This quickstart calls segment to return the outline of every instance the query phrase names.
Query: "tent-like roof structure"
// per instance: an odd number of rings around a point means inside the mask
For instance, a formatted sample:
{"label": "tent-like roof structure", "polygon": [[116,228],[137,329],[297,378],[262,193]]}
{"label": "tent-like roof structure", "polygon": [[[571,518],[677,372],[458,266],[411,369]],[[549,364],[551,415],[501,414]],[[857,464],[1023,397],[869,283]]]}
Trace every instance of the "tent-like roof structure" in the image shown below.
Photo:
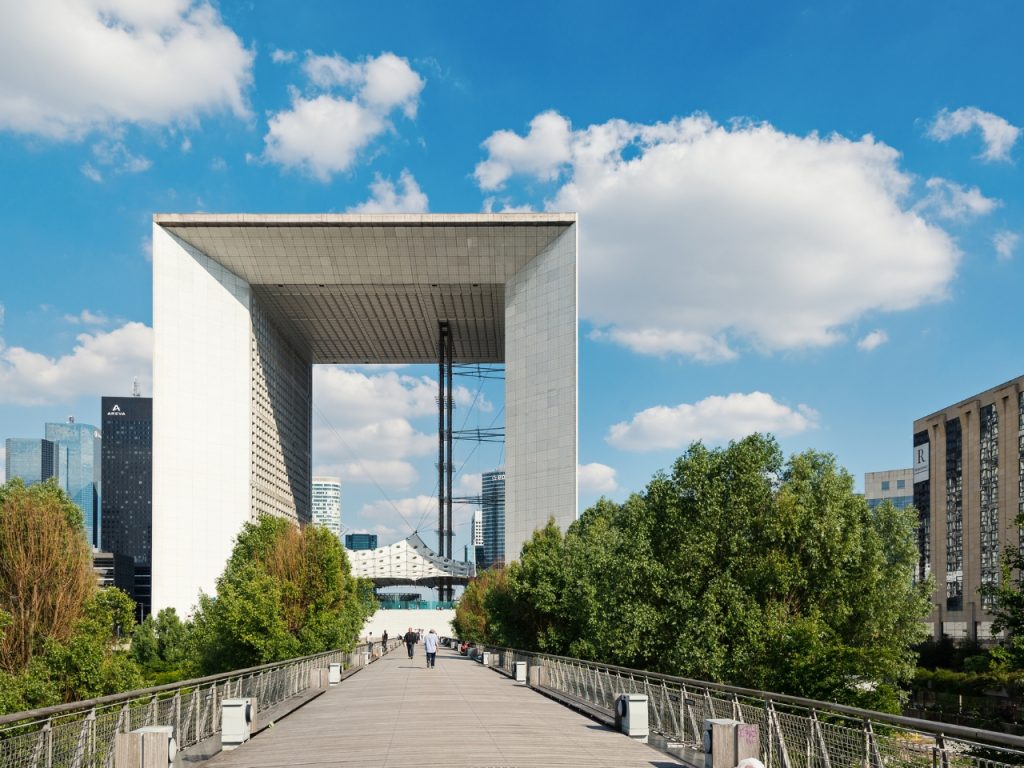
{"label": "tent-like roof structure", "polygon": [[430,587],[435,586],[443,579],[450,579],[454,583],[467,583],[475,574],[475,567],[473,563],[450,560],[436,553],[414,532],[407,538],[392,545],[371,550],[347,550],[354,577],[370,579],[378,586],[413,584]]}

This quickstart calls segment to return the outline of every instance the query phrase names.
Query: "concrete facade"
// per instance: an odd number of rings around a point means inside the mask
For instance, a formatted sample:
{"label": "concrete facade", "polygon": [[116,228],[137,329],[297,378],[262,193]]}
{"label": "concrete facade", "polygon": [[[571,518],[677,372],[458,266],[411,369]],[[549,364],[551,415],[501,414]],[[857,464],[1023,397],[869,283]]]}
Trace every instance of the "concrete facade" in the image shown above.
{"label": "concrete facade", "polygon": [[498,362],[506,365],[506,444],[507,502],[505,552],[517,555],[523,541],[552,515],[565,528],[576,516],[577,221],[574,214],[384,215],[169,215],[154,216],[154,374],[153,587],[154,611],[167,605],[189,614],[200,589],[212,593],[241,524],[262,514],[283,515],[301,522],[310,521],[311,451],[311,365],[319,363],[436,363],[438,321],[447,320],[453,331],[455,362]]}
{"label": "concrete facade", "polygon": [[978,591],[982,583],[998,580],[1001,555],[1005,548],[1022,546],[1016,518],[1024,509],[1024,375],[914,421],[914,502],[921,520],[919,577],[934,576],[933,612],[930,618],[936,639],[944,634],[957,639],[986,639],[991,637],[991,616]]}
{"label": "concrete facade", "polygon": [[892,502],[897,508],[902,508],[913,504],[913,469],[898,469],[864,473],[864,494],[869,506],[873,508],[883,501],[887,500]]}

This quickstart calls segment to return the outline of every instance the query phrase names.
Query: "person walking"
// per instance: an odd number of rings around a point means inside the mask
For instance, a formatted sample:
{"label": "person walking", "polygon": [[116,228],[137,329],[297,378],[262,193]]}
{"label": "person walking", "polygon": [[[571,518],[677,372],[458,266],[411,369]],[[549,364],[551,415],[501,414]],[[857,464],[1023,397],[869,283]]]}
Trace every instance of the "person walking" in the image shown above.
{"label": "person walking", "polygon": [[382,656],[387,653],[388,650],[387,645],[389,637],[388,633],[385,629],[382,636],[382,648],[381,650]]}
{"label": "person walking", "polygon": [[437,649],[439,638],[432,627],[424,638],[424,645],[427,662],[427,668],[435,668]]}
{"label": "person walking", "polygon": [[407,632],[404,636],[404,641],[407,647],[408,656],[411,660],[413,657],[413,647],[417,640],[417,635],[410,626]]}
{"label": "person walking", "polygon": [[367,651],[371,660],[373,657],[373,650],[374,642],[372,636],[372,632],[368,633],[367,646]]}

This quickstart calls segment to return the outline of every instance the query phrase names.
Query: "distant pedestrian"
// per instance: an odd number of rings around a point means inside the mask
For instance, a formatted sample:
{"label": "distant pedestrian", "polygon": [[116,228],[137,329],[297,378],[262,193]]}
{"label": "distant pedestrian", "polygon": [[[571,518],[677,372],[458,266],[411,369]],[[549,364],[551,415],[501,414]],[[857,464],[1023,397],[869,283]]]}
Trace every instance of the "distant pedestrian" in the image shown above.
{"label": "distant pedestrian", "polygon": [[410,626],[403,638],[407,647],[408,656],[411,660],[413,657],[413,647],[417,640],[417,635]]}
{"label": "distant pedestrian", "polygon": [[385,629],[382,636],[382,650],[381,648],[382,655],[387,653],[388,648],[387,647],[389,636]]}
{"label": "distant pedestrian", "polygon": [[427,662],[427,668],[434,668],[436,660],[437,649],[439,638],[432,627],[424,638],[424,645]]}
{"label": "distant pedestrian", "polygon": [[373,644],[372,632],[368,634],[367,647],[367,651],[371,659],[373,656]]}

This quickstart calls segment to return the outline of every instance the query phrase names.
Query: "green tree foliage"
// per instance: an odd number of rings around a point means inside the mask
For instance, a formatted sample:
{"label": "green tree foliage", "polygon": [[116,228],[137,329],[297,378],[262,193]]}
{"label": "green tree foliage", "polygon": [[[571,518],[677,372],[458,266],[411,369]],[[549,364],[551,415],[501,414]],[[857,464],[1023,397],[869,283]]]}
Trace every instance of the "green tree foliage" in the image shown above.
{"label": "green tree foliage", "polygon": [[142,681],[137,665],[123,647],[134,628],[134,602],[117,589],[99,590],[91,565],[91,555],[83,533],[81,512],[53,482],[26,486],[17,478],[0,486],[0,713],[96,697],[138,686]]}
{"label": "green tree foliage", "polygon": [[[982,585],[980,592],[982,596],[994,600],[991,612],[995,617],[992,628],[995,633],[1007,631],[1008,639],[1000,646],[992,650],[992,656],[999,667],[1007,671],[1024,669],[1024,587],[1021,576],[1024,572],[1024,554],[1020,549],[1008,547],[1003,550],[999,583]],[[1024,515],[1020,515],[1016,520],[1018,527],[1024,527]]]}
{"label": "green tree foliage", "polygon": [[89,548],[83,533],[81,511],[55,483],[49,482],[26,487],[20,479],[15,478],[0,487],[0,608],[9,618],[0,649],[0,668],[12,673],[24,669],[32,657],[40,652],[47,639],[68,640],[74,631],[87,601],[96,589]]}
{"label": "green tree foliage", "polygon": [[132,636],[131,651],[134,659],[140,666],[149,684],[156,685],[189,678],[195,670],[190,654],[190,631],[191,625],[181,621],[174,608],[164,608],[154,617],[149,615],[136,627]]}
{"label": "green tree foliage", "polygon": [[484,606],[483,631],[488,640],[650,670],[890,710],[898,709],[900,687],[914,672],[912,644],[921,639],[928,610],[928,584],[914,585],[916,513],[884,504],[872,511],[853,491],[853,478],[828,455],[810,451],[785,459],[773,438],[756,435],[715,450],[696,442],[676,462],[670,474],[657,474],[644,491],[619,504],[604,500],[585,512],[563,537],[553,524],[535,534],[507,570],[507,589],[492,587],[470,597]]}
{"label": "green tree foliage", "polygon": [[266,517],[244,526],[223,574],[218,580],[216,597],[201,594],[189,642],[200,671],[210,673],[241,668],[337,648],[352,649],[364,621],[376,606],[360,595],[358,581],[352,578],[348,561],[338,539],[323,527],[307,526],[301,530],[283,518]]}

